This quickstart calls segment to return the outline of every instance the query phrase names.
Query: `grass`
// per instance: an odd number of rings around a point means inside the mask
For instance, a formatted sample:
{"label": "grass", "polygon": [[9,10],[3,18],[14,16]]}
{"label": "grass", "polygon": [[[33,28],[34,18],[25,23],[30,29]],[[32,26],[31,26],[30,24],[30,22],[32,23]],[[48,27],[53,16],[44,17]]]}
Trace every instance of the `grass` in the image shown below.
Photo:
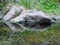
{"label": "grass", "polygon": [[55,13],[60,13],[59,9],[60,11],[60,5],[56,2],[53,0],[22,0],[18,3],[21,5],[27,8],[28,9],[36,9],[41,10],[45,12],[52,13],[52,12]]}
{"label": "grass", "polygon": [[[54,44],[56,42],[56,44],[59,44],[57,42],[60,39],[59,37],[60,36],[60,25],[59,25],[60,23],[55,24],[51,25],[51,27],[47,30],[43,32],[40,32],[40,31],[27,31],[27,30],[24,31],[22,32],[13,33],[9,35],[9,33],[8,33],[8,36],[7,33],[5,33],[6,35],[2,35],[2,34],[0,35],[0,39],[2,39],[0,40],[1,41],[0,44],[2,44],[2,45],[13,45],[13,43],[18,45],[36,45],[39,44],[42,42],[46,39],[45,43],[48,45],[51,45]],[[5,30],[8,30],[5,28]],[[4,33],[4,31],[1,32]],[[50,39],[52,37],[52,39]],[[24,42],[24,41],[26,41]],[[10,43],[12,43],[10,44]],[[1,30],[0,30],[1,31]],[[8,32],[8,31],[7,32]],[[60,41],[59,42],[60,42]],[[52,42],[53,42],[53,43]],[[28,43],[28,44],[27,44]]]}

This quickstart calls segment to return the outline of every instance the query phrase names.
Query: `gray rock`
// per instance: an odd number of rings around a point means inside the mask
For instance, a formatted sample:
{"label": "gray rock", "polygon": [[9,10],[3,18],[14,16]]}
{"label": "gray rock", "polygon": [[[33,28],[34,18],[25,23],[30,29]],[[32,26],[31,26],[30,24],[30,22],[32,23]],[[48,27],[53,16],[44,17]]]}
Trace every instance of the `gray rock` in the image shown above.
{"label": "gray rock", "polygon": [[47,29],[54,21],[51,17],[47,16],[44,12],[40,11],[37,11],[33,10],[35,11],[29,10],[27,10],[15,18],[10,21],[13,21],[17,23],[19,23],[25,27],[33,29],[40,29],[38,30]]}

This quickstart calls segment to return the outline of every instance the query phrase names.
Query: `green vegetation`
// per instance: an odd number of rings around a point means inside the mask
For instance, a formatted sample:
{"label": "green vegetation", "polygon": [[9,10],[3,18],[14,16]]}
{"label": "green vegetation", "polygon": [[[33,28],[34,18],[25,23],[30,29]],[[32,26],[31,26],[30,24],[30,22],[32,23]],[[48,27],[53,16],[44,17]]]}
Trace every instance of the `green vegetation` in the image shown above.
{"label": "green vegetation", "polygon": [[58,3],[54,0],[21,0],[19,3],[19,4],[24,6],[24,7],[32,9],[36,9],[41,10],[45,12],[52,13],[52,12],[55,13],[60,13],[59,9],[60,11],[60,6],[58,1]]}
{"label": "green vegetation", "polygon": [[2,8],[3,4],[0,3],[0,10]]}

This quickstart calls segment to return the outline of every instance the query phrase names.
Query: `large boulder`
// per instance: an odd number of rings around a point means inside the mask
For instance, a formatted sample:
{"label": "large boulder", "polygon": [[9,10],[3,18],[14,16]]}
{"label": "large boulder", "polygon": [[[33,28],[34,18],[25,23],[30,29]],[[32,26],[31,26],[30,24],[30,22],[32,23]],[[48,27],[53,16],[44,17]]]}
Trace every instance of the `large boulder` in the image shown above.
{"label": "large boulder", "polygon": [[34,10],[27,10],[23,12],[20,14],[20,15],[10,21],[13,21],[22,25],[25,27],[33,29],[37,29],[41,30],[47,28],[56,21],[53,20],[55,19],[53,19],[44,13],[45,12]]}

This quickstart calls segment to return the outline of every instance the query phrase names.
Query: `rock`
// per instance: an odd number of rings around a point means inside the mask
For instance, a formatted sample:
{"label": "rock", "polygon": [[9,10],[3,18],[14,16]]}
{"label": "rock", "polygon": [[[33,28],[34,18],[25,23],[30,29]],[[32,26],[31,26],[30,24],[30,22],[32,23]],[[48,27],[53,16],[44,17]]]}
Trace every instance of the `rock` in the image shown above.
{"label": "rock", "polygon": [[20,13],[26,9],[22,6],[18,6],[16,7],[16,11],[15,15],[18,16],[20,14],[22,14]]}
{"label": "rock", "polygon": [[17,7],[14,5],[12,5],[11,9],[9,11],[5,16],[4,14],[3,20],[10,20],[10,19],[15,17],[19,15],[24,9],[22,6],[18,7]]}
{"label": "rock", "polygon": [[12,6],[9,12],[5,15],[4,14],[3,20],[9,20],[12,16],[13,18],[14,13],[15,15],[16,10],[16,6]]}
{"label": "rock", "polygon": [[[12,5],[8,13],[4,15],[3,20],[8,21],[8,20],[12,23],[16,23],[20,26],[23,28],[24,27],[25,28],[26,27],[27,28],[36,29],[43,30],[41,29],[46,29],[52,24],[54,24],[52,23],[56,21],[51,17],[49,16],[45,13],[41,11],[33,10],[27,10],[23,7],[22,6],[18,6]],[[21,26],[21,25],[22,25],[23,26]]]}
{"label": "rock", "polygon": [[28,15],[32,16],[36,15],[40,15],[41,17],[50,18],[48,15],[47,17],[45,13],[41,11],[30,10],[26,10],[24,11],[18,16],[11,20],[12,21],[18,22],[24,18],[24,17]]}
{"label": "rock", "polygon": [[32,10],[34,11],[30,10],[26,10],[26,11],[21,13],[20,15],[10,21],[14,21],[14,22],[22,24],[24,27],[35,29],[40,29],[41,30],[49,27],[49,26],[55,21],[43,12],[42,11],[38,11]]}

